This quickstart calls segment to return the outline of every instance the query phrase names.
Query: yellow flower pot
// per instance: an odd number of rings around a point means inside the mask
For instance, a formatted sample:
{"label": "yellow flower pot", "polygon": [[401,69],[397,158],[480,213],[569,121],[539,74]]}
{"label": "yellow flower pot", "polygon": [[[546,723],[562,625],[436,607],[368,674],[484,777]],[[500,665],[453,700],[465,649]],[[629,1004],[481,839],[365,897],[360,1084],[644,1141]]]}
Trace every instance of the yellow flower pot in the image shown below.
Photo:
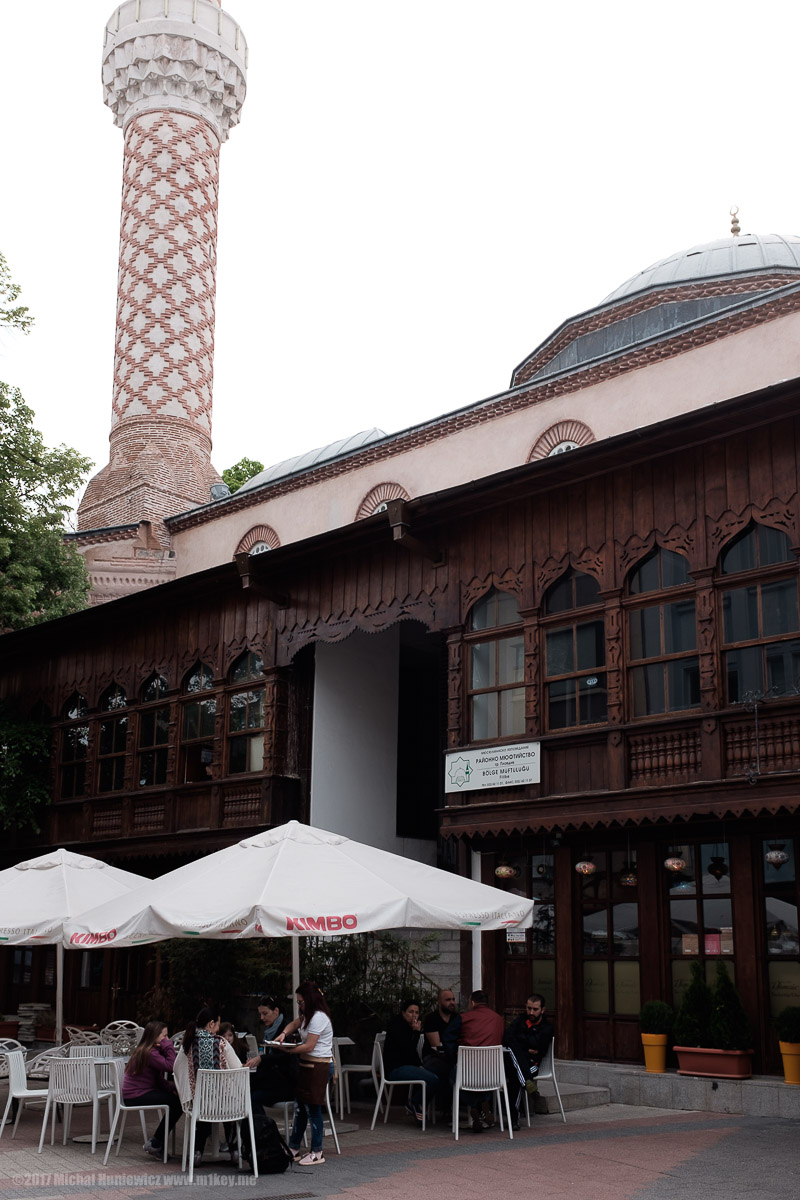
{"label": "yellow flower pot", "polygon": [[648,1034],[642,1033],[641,1038],[644,1052],[646,1073],[664,1073],[666,1068],[666,1059],[668,1035],[664,1034]]}
{"label": "yellow flower pot", "polygon": [[785,1084],[800,1085],[800,1043],[794,1043],[779,1041],[779,1047],[782,1055]]}

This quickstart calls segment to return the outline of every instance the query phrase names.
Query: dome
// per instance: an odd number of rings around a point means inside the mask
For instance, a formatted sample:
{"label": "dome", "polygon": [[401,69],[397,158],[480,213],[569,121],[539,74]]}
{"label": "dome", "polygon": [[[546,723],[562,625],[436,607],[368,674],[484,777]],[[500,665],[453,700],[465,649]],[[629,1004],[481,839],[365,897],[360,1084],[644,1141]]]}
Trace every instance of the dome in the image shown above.
{"label": "dome", "polygon": [[784,269],[800,274],[800,237],[793,235],[765,234],[743,234],[736,238],[729,236],[725,238],[695,246],[687,250],[672,254],[633,276],[604,299],[603,304],[614,302],[650,288],[730,275],[740,275],[745,272]]}

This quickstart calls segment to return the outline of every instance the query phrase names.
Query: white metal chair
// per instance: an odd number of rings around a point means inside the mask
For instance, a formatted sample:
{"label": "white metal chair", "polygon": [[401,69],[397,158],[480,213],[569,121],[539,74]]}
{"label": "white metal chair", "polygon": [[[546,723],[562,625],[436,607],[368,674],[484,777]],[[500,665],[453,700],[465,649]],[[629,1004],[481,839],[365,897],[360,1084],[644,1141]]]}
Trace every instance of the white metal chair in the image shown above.
{"label": "white metal chair", "polygon": [[248,1048],[249,1057],[253,1057],[259,1054],[259,1045],[253,1034],[246,1034],[244,1039]]}
{"label": "white metal chair", "polygon": [[61,1046],[52,1048],[41,1052],[32,1059],[28,1060],[25,1065],[26,1074],[29,1079],[39,1079],[48,1080],[52,1061],[57,1058],[67,1058],[69,1053],[69,1042]]}
{"label": "white metal chair", "polygon": [[400,1080],[392,1081],[386,1079],[383,1058],[383,1044],[386,1036],[384,1031],[376,1036],[373,1048],[373,1063],[378,1081],[377,1098],[371,1126],[374,1131],[384,1092],[386,1093],[386,1111],[384,1115],[384,1124],[388,1121],[393,1089],[397,1087],[410,1089],[417,1087],[422,1087],[422,1129],[424,1133],[426,1126],[427,1102],[427,1086],[425,1080]]}
{"label": "white metal chair", "polygon": [[107,1058],[111,1059],[113,1056],[113,1047],[109,1044],[90,1044],[70,1043],[68,1047],[68,1056],[70,1059],[89,1058],[94,1060],[102,1058]]}
{"label": "white metal chair", "polygon": [[6,1078],[9,1074],[9,1065],[5,1056],[10,1051],[20,1050],[26,1052],[26,1047],[16,1039],[8,1038],[0,1038],[0,1078]]}
{"label": "white metal chair", "polygon": [[[565,1112],[561,1098],[556,1076],[554,1054],[554,1043],[552,1039],[549,1047],[541,1062],[536,1079],[537,1083],[543,1080],[551,1080],[552,1082],[561,1113],[563,1122],[566,1123]],[[527,1091],[525,1097],[528,1125],[530,1125],[530,1116]]]}
{"label": "white metal chair", "polygon": [[48,1117],[52,1112],[50,1145],[54,1144],[56,1105],[61,1104],[64,1110],[62,1144],[66,1145],[70,1127],[73,1106],[77,1104],[92,1104],[92,1132],[91,1153],[95,1153],[100,1124],[100,1103],[107,1098],[109,1105],[109,1125],[113,1119],[115,1091],[98,1086],[94,1060],[86,1055],[75,1058],[65,1058],[54,1057],[51,1063],[47,1096],[38,1151],[42,1151]]}
{"label": "white metal chair", "polygon": [[333,1047],[336,1075],[337,1106],[340,1119],[344,1119],[346,1103],[347,1114],[351,1112],[350,1091],[350,1074],[371,1074],[376,1092],[378,1087],[373,1055],[373,1062],[367,1063],[342,1063],[340,1040],[334,1036]]}
{"label": "white metal chair", "polygon": [[[119,1129],[116,1153],[118,1157],[122,1143],[126,1119],[129,1112],[139,1112],[143,1138],[146,1145],[148,1137],[144,1114],[147,1110],[160,1113],[163,1117],[165,1124],[165,1130],[163,1160],[166,1164],[168,1155],[166,1130],[169,1123],[169,1108],[168,1104],[159,1105],[155,1104],[140,1105],[125,1101],[122,1094],[122,1090],[125,1066],[121,1059],[117,1059],[113,1065],[115,1069],[115,1109],[103,1165],[106,1165],[114,1138],[118,1120],[121,1114],[122,1119]],[[174,1127],[173,1129],[173,1151],[174,1149]]]}
{"label": "white metal chair", "polygon": [[84,1045],[89,1044],[96,1045],[100,1044],[100,1033],[92,1030],[82,1030],[72,1026],[66,1025],[64,1028],[64,1032],[68,1037],[70,1043],[80,1044]]}
{"label": "white metal chair", "polygon": [[[236,1069],[201,1069],[197,1071],[194,1096],[190,1108],[184,1106],[185,1116],[182,1164],[182,1170],[186,1171],[187,1149],[188,1142],[189,1184],[193,1182],[195,1136],[197,1122],[226,1123],[248,1119],[251,1146],[255,1145],[248,1070],[243,1067]],[[241,1131],[237,1125],[237,1146],[241,1171]],[[259,1176],[255,1160],[252,1164],[255,1177]]]}
{"label": "white metal chair", "polygon": [[176,1051],[177,1052],[182,1047],[185,1031],[185,1029],[172,1035],[171,1040]]}
{"label": "white metal chair", "polygon": [[100,1031],[100,1038],[101,1044],[110,1044],[114,1055],[130,1055],[136,1047],[141,1039],[143,1032],[143,1027],[132,1021],[126,1020],[116,1020],[111,1022]]}
{"label": "white metal chair", "polygon": [[25,1104],[31,1101],[47,1101],[47,1089],[43,1088],[34,1089],[27,1087],[28,1081],[25,1070],[25,1057],[22,1049],[4,1051],[6,1057],[9,1082],[8,1098],[0,1127],[1,1138],[14,1099],[19,1103],[12,1133],[12,1141],[15,1137],[20,1117]]}
{"label": "white metal chair", "polygon": [[505,1101],[509,1138],[513,1139],[512,1119],[504,1069],[503,1046],[482,1046],[474,1047],[461,1045],[458,1049],[458,1055],[453,1095],[453,1129],[456,1141],[459,1137],[459,1110],[461,1090],[476,1092],[494,1092],[497,1096],[501,1132],[504,1128],[501,1094]]}

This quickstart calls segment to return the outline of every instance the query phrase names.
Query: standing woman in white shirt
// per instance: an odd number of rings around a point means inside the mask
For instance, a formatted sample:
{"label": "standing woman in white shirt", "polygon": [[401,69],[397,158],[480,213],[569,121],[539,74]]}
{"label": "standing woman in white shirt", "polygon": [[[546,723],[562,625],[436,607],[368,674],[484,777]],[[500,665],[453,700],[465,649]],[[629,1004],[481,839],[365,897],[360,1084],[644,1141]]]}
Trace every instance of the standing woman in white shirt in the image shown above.
{"label": "standing woman in white shirt", "polygon": [[[296,1093],[296,1109],[289,1147],[300,1165],[322,1165],[325,1161],[322,1151],[323,1127],[323,1108],[327,1084],[333,1068],[333,1032],[329,1009],[322,993],[314,983],[306,981],[301,983],[296,992],[300,1016],[284,1028],[276,1040],[283,1044],[286,1037],[298,1031],[301,1041],[299,1045],[285,1045],[283,1052],[299,1055],[299,1075]],[[311,1151],[301,1156],[302,1139],[309,1121],[311,1126]]]}

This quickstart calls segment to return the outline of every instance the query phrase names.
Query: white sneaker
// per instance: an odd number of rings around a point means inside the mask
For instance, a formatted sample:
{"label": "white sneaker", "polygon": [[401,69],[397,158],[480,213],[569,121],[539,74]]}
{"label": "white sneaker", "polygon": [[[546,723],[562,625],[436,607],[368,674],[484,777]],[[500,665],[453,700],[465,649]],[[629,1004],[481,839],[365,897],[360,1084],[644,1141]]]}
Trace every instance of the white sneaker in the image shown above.
{"label": "white sneaker", "polygon": [[297,1160],[299,1166],[304,1166],[321,1165],[325,1163],[325,1159],[321,1151],[316,1153],[312,1151],[307,1153]]}

